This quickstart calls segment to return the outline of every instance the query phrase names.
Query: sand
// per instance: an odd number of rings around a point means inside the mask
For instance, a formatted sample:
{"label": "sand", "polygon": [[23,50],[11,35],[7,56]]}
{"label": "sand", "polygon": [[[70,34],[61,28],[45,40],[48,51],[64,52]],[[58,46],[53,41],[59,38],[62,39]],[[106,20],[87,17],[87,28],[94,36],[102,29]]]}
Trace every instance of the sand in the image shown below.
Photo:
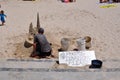
{"label": "sand", "polygon": [[[63,3],[59,0],[40,0],[32,1],[12,0],[0,0],[1,7],[0,10],[4,10],[7,17],[6,22],[4,26],[0,26],[0,58],[6,58],[4,59],[13,58],[28,58],[32,51],[32,47],[30,48],[25,48],[24,46],[24,42],[27,36],[29,29],[29,23],[30,25],[31,21],[36,28],[37,16],[37,12],[39,12],[41,28],[42,26],[45,30],[45,35],[47,36],[48,40],[48,41],[52,43],[53,53],[57,58],[58,56],[58,52],[57,50],[61,47],[60,42],[61,38],[70,38],[72,39],[81,37],[90,36],[92,39],[92,46],[89,50],[94,50],[97,58],[102,60],[107,59],[119,59],[120,53],[120,26],[119,28],[120,22],[120,17],[119,19],[120,13],[120,5],[119,3],[115,3],[113,4],[117,6],[116,7],[106,8],[100,8],[100,6],[104,5],[108,5],[108,3],[106,3],[100,4],[98,0],[76,0],[76,2],[70,3]],[[73,42],[73,45],[70,46],[73,48],[77,48],[75,47]]]}

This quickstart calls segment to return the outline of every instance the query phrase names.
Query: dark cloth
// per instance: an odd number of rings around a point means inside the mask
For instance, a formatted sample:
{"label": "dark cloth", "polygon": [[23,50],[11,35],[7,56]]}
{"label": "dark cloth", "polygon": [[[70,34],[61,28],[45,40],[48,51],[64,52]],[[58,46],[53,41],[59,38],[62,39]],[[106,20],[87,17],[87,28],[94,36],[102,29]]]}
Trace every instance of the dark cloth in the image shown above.
{"label": "dark cloth", "polygon": [[50,56],[51,55],[51,51],[47,52],[37,52],[37,56],[43,57]]}
{"label": "dark cloth", "polygon": [[36,43],[36,53],[40,56],[50,56],[51,54],[52,49],[49,43],[44,34],[39,34],[35,35],[34,39],[34,43]]}

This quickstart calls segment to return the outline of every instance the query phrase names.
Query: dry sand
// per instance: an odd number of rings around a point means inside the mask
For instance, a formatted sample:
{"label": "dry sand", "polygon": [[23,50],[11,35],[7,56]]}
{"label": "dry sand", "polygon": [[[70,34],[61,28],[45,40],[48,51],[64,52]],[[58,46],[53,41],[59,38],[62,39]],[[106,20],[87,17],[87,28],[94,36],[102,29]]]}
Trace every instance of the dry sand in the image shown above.
{"label": "dry sand", "polygon": [[[94,50],[97,58],[100,59],[119,59],[120,53],[120,17],[119,19],[120,13],[120,5],[119,3],[115,4],[117,6],[113,8],[100,8],[101,5],[107,5],[107,3],[103,4],[99,4],[98,0],[77,0],[76,2],[72,3],[63,3],[59,0],[40,0],[32,1],[12,0],[0,0],[1,7],[0,10],[4,10],[7,17],[6,22],[4,26],[0,26],[0,58],[28,58],[32,51],[32,48],[26,48],[23,46],[25,39],[27,36],[29,28],[29,24],[32,22],[34,26],[36,26],[37,12],[39,12],[40,18],[41,27],[45,28],[45,33],[48,39],[48,41],[52,43],[53,50],[53,54],[57,56],[58,54],[57,49],[59,49],[61,45],[60,46],[60,42],[61,38],[65,37],[73,39],[74,38],[89,36],[92,38],[92,48],[89,50]],[[70,47],[75,48],[74,44]]]}

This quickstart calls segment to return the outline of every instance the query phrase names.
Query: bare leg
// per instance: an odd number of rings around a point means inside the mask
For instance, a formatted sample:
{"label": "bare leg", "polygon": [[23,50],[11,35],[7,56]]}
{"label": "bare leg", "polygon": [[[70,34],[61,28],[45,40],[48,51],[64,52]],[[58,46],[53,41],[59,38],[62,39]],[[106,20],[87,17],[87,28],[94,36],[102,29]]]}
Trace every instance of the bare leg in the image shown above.
{"label": "bare leg", "polygon": [[5,22],[2,22],[2,24],[3,26]]}
{"label": "bare leg", "polygon": [[31,55],[29,56],[34,57],[36,56],[36,44],[33,44],[33,51]]}

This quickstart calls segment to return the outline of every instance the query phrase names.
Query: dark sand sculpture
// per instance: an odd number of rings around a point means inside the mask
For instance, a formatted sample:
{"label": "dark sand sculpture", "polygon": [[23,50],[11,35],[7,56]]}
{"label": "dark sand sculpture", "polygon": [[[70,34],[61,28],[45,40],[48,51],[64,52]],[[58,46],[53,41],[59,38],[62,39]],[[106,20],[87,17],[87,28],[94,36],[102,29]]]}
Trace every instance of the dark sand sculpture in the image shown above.
{"label": "dark sand sculpture", "polygon": [[30,24],[29,28],[29,32],[28,36],[25,41],[24,46],[27,48],[31,47],[33,44],[34,35],[37,34],[38,31],[40,27],[39,14],[38,12],[37,15],[37,26],[35,27],[33,27],[32,21]]}

